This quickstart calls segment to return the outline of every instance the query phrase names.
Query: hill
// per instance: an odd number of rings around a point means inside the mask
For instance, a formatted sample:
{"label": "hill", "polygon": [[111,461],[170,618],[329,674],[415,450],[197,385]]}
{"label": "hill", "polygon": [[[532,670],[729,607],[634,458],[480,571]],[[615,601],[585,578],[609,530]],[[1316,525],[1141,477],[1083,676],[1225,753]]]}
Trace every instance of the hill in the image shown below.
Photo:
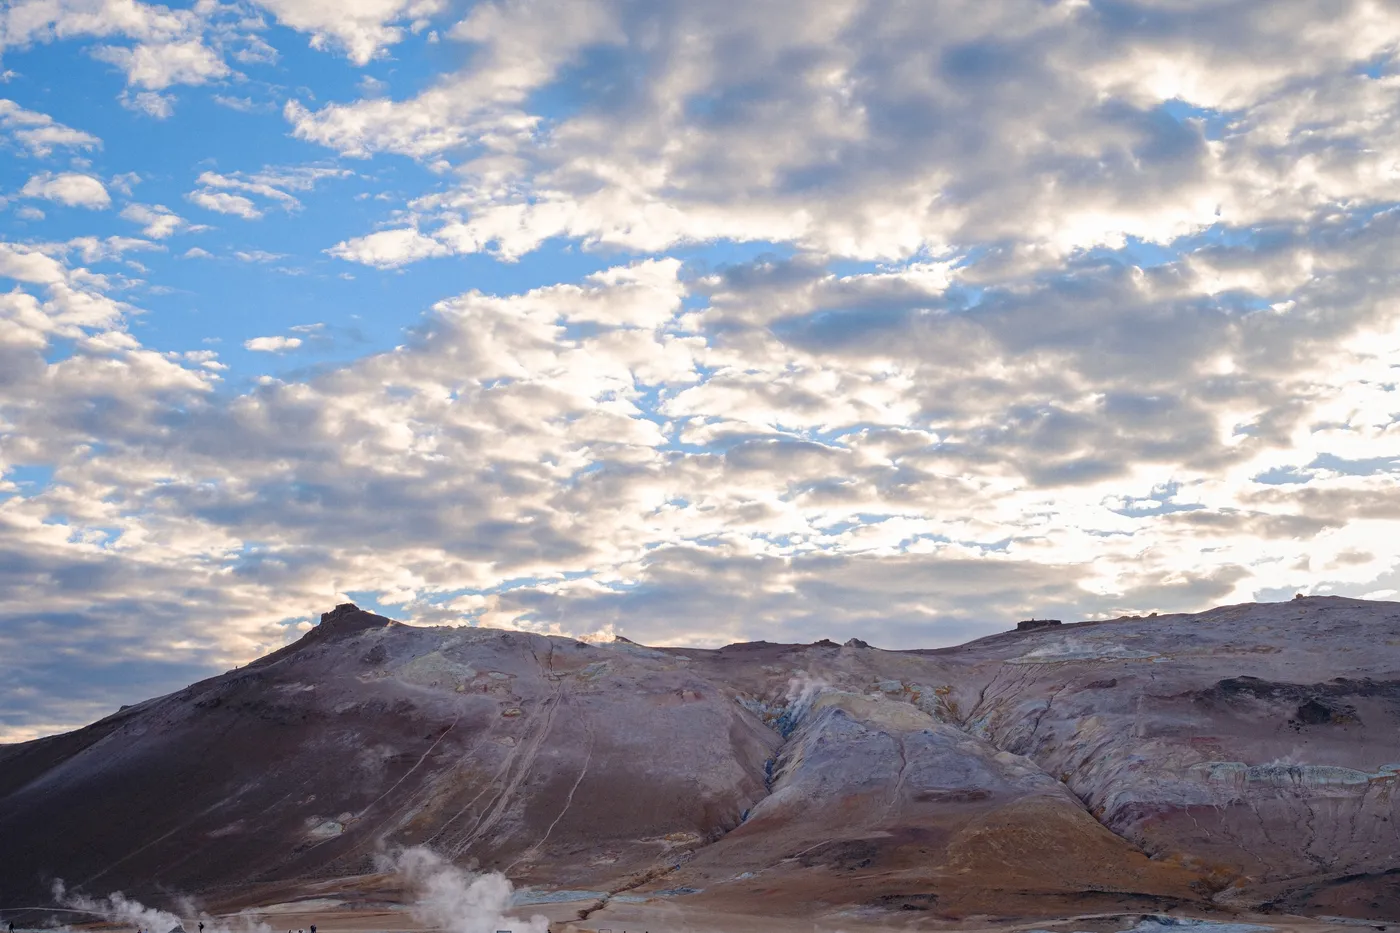
{"label": "hill", "polygon": [[944,650],[887,651],[853,641],[794,645],[745,643],[714,650],[658,648],[482,629],[409,627],[343,604],[299,641],[248,666],[123,710],[82,730],[0,749],[0,907],[48,903],[54,878],[93,895],[115,890],[158,901],[179,892],[217,911],[313,896],[353,901],[393,896],[378,855],[395,847],[424,845],[469,868],[499,871],[543,899],[575,899],[591,924],[645,904],[671,904],[754,915],[928,920],[985,917],[1038,918],[1102,912],[1259,912],[1400,919],[1400,836],[1393,792],[1400,769],[1400,604],[1316,597],[1182,615],[1030,627]]}

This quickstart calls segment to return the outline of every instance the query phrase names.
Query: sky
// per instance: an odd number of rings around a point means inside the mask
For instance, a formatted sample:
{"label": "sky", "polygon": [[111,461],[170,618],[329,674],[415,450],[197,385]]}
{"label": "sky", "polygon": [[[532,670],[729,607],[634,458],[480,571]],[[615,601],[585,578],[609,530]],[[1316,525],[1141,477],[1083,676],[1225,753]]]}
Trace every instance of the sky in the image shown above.
{"label": "sky", "polygon": [[281,647],[343,600],[419,624],[469,624],[690,646],[857,637],[888,648],[958,644],[1034,616],[1080,620],[1321,593],[1391,599],[1400,587],[1400,280],[1400,6],[1372,0],[218,0],[167,6],[135,0],[0,0],[0,743],[64,731]]}

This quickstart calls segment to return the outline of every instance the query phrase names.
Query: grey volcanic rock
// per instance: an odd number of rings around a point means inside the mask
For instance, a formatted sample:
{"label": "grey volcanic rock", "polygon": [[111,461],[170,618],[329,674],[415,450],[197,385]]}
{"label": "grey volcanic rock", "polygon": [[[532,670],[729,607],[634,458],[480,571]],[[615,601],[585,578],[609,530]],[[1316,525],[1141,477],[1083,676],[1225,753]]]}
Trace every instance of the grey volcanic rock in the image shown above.
{"label": "grey volcanic rock", "polygon": [[378,886],[375,854],[393,846],[426,845],[470,867],[499,870],[537,891],[599,891],[595,911],[646,900],[765,912],[849,910],[935,917],[1045,917],[1078,912],[1258,909],[1389,919],[1400,917],[1400,834],[1391,794],[1400,771],[1400,604],[1310,598],[1178,616],[1047,626],[941,650],[883,651],[856,640],[791,646],[752,641],[715,650],[657,648],[470,628],[418,628],[341,605],[298,642],[241,669],[124,710],[78,732],[0,749],[0,905],[45,902],[54,877],[93,895],[115,890],[157,899],[181,891],[223,908]]}

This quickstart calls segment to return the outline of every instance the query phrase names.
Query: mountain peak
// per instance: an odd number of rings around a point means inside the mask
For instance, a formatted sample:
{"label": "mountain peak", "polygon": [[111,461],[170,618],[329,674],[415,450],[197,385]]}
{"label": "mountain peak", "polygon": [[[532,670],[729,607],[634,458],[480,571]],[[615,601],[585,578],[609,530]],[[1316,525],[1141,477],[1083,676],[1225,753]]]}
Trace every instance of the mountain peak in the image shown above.
{"label": "mountain peak", "polygon": [[326,635],[333,635],[351,634],[371,628],[387,627],[393,624],[393,620],[361,609],[354,603],[340,603],[332,610],[321,614],[319,626],[313,631],[319,631]]}

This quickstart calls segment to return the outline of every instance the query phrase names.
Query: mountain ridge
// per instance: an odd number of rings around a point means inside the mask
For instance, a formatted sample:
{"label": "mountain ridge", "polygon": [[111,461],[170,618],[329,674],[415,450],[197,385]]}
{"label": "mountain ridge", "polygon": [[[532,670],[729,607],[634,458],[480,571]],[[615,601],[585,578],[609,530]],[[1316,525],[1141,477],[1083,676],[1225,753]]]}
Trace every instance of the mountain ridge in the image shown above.
{"label": "mountain ridge", "polygon": [[1312,596],[1284,603],[1228,605],[1202,613],[1102,620],[1007,632],[944,649],[890,650],[824,640],[803,646],[753,642],[710,649],[653,647],[486,629],[408,626],[343,603],[297,641],[239,669],[127,708],[73,733],[0,748],[0,837],[19,843],[0,851],[0,904],[42,900],[55,877],[92,894],[118,889],[154,897],[171,888],[227,908],[333,889],[348,897],[380,874],[374,855],[388,847],[425,845],[470,868],[501,871],[528,888],[598,893],[586,916],[617,909],[613,897],[803,916],[853,911],[933,920],[975,916],[1046,917],[1093,910],[1286,911],[1388,919],[1400,915],[1395,876],[1400,840],[1391,797],[1400,755],[1400,604]]}

